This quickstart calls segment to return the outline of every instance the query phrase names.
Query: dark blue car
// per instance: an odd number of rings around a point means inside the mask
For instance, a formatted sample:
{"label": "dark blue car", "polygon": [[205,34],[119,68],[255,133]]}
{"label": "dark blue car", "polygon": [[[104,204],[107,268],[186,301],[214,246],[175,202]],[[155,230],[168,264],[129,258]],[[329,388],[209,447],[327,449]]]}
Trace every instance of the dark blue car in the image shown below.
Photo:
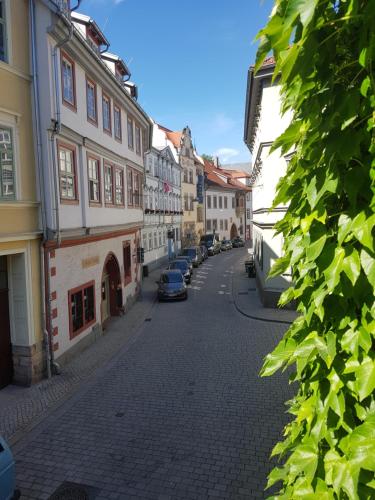
{"label": "dark blue car", "polygon": [[155,282],[158,284],[158,288],[157,292],[159,301],[168,300],[187,299],[188,293],[186,284],[183,276],[180,270],[167,270],[162,273],[160,277],[159,281]]}

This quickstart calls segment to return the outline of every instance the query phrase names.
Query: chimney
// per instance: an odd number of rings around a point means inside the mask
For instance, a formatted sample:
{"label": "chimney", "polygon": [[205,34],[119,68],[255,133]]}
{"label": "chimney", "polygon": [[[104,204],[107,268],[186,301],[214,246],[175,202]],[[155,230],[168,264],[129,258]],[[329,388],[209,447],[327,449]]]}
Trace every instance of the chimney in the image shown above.
{"label": "chimney", "polygon": [[216,168],[220,168],[219,159],[218,155],[217,157],[216,155],[213,160],[214,160],[214,164]]}

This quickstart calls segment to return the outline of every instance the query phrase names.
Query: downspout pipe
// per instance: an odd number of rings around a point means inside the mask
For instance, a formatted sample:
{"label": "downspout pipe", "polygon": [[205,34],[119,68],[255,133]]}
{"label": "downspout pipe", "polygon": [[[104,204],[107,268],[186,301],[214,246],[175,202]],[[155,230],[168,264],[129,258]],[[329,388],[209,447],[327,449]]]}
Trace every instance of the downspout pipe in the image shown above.
{"label": "downspout pipe", "polygon": [[29,0],[30,34],[32,86],[33,100],[33,110],[34,132],[36,148],[36,167],[38,196],[41,206],[41,218],[43,237],[40,249],[40,275],[41,297],[41,318],[45,350],[47,377],[51,379],[51,340],[47,326],[47,319],[49,300],[46,301],[46,281],[44,251],[44,246],[47,239],[47,222],[45,192],[45,181],[43,163],[43,157],[40,118],[40,104],[38,88],[37,54],[36,47],[35,6],[34,0]]}

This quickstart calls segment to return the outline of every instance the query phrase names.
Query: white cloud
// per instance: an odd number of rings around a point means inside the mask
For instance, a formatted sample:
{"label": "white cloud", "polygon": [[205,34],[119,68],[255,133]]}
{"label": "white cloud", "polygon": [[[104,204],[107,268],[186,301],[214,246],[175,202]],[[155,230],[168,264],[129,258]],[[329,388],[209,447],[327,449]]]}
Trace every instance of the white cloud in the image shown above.
{"label": "white cloud", "polygon": [[220,161],[223,163],[227,162],[233,158],[239,155],[239,151],[233,148],[229,148],[223,147],[224,148],[220,148],[214,152],[214,156],[218,156]]}

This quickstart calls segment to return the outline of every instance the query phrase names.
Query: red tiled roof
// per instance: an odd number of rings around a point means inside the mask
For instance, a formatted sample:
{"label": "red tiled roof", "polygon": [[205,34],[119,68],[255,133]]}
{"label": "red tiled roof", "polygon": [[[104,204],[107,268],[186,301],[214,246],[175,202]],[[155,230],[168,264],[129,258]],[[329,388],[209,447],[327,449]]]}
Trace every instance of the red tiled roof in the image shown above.
{"label": "red tiled roof", "polygon": [[[204,159],[204,169],[208,179],[212,182],[222,187],[229,189],[239,189],[247,191],[250,191],[251,189],[235,179],[236,178],[232,175],[232,171],[219,168],[215,167],[215,165],[208,160]],[[223,181],[220,175],[225,176],[228,182]]]}
{"label": "red tiled roof", "polygon": [[251,177],[250,174],[244,171],[227,169],[224,168],[220,169],[231,176],[231,177],[236,178],[249,178]]}
{"label": "red tiled roof", "polygon": [[159,128],[164,131],[167,137],[177,149],[178,148],[180,147],[181,143],[182,132],[180,131],[172,131],[169,129],[159,124],[158,125]]}

